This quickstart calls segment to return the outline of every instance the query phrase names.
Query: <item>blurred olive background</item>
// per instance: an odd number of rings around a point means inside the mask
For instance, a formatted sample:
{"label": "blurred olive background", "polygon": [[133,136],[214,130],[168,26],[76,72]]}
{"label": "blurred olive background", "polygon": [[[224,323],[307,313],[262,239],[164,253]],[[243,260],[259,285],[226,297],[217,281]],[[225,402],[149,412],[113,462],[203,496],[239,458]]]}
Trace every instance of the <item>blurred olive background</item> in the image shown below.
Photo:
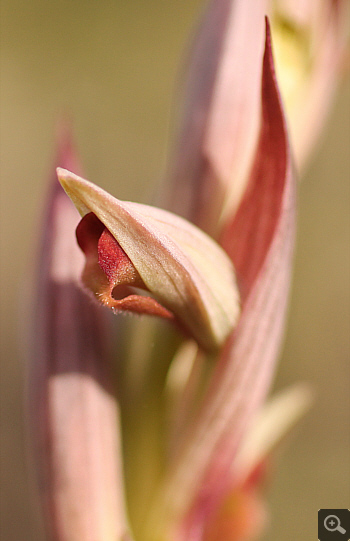
{"label": "blurred olive background", "polygon": [[[55,124],[62,113],[69,113],[73,118],[76,138],[87,177],[121,197],[147,203],[153,195],[164,168],[175,83],[181,56],[201,4],[201,0],[136,0],[129,2],[118,0],[82,1],[2,0],[1,33],[1,273],[1,368],[1,508],[2,516],[1,537],[2,541],[43,541],[40,521],[28,480],[25,453],[23,393],[26,357],[24,335],[28,312],[28,292],[35,251],[37,229],[53,157]],[[272,520],[266,540],[297,539],[301,541],[316,539],[317,509],[349,507],[349,486],[349,382],[349,276],[349,202],[350,88],[343,83],[329,122],[300,189],[299,198],[299,233],[292,300],[286,342],[277,377],[276,389],[300,380],[312,382],[316,395],[315,406],[296,431],[280,460],[269,496],[272,508]]]}

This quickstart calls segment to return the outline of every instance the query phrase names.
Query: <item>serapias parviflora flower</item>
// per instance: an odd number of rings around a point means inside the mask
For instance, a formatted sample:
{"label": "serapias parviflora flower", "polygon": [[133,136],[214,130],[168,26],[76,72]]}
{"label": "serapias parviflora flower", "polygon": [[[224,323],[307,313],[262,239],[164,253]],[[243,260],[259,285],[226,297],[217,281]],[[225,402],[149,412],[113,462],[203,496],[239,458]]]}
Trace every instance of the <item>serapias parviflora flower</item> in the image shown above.
{"label": "serapias parviflora flower", "polygon": [[[269,25],[264,26],[264,13],[273,13],[275,2],[211,0],[197,35],[185,87],[185,107],[172,166],[169,170],[167,206],[214,236],[223,249],[198,229],[174,214],[140,204],[121,202],[94,185],[60,168],[59,178],[82,216],[76,235],[86,258],[82,279],[85,286],[103,304],[114,310],[156,315],[173,320],[194,340],[182,344],[173,360],[171,346],[165,356],[156,339],[152,345],[153,356],[144,363],[137,387],[131,377],[117,384],[129,383],[117,399],[100,374],[102,354],[84,338],[96,339],[99,312],[93,303],[81,303],[82,292],[69,273],[76,271],[71,238],[65,230],[67,204],[59,208],[59,226],[49,222],[50,244],[70,281],[63,290],[57,282],[56,257],[52,269],[42,264],[42,273],[50,287],[39,295],[45,307],[36,322],[39,351],[35,375],[40,399],[31,410],[37,422],[37,410],[48,414],[38,429],[40,467],[49,471],[48,480],[40,485],[45,499],[49,494],[48,519],[57,539],[63,540],[126,539],[149,541],[242,541],[257,535],[262,525],[256,510],[258,482],[252,485],[252,477],[283,434],[303,412],[309,400],[304,388],[265,408],[264,404],[274,371],[283,332],[292,264],[295,215],[295,174],[285,118],[274,69]],[[310,91],[313,114],[324,108],[324,99],[314,99],[319,82],[309,86],[307,73],[296,82]],[[203,394],[197,399],[205,372],[208,349],[217,351]],[[162,392],[175,413],[168,431],[164,427]],[[233,333],[240,307],[232,266],[236,269],[241,295],[242,314]],[[281,19],[280,11],[272,17],[275,28],[286,29],[286,12]],[[140,433],[149,439],[149,432],[156,435],[148,448],[157,452],[146,454]],[[151,364],[169,372],[162,378],[152,378]],[[118,367],[126,368],[129,360],[118,346]],[[123,450],[119,448],[119,408],[123,427]],[[140,470],[152,471],[148,479],[127,473]],[[128,342],[135,342],[135,327],[127,335]],[[61,166],[75,170],[73,165],[62,159]],[[57,243],[70,247],[68,251],[56,250]],[[295,111],[305,123],[305,116],[296,105]],[[49,260],[50,249],[44,249],[44,261]],[[307,2],[290,3],[291,9]],[[139,288],[151,293],[152,297],[140,293]],[[94,309],[94,318],[89,317],[89,308]],[[343,2],[329,0],[334,7]],[[95,395],[91,399],[91,378]],[[152,461],[161,467],[152,470]]]}
{"label": "serapias parviflora flower", "polygon": [[[82,276],[83,282],[101,302],[116,311],[123,310],[175,319],[178,324],[206,350],[214,350],[221,346],[232,330],[239,316],[239,296],[232,262],[222,248],[211,238],[191,223],[169,212],[146,205],[120,201],[90,182],[59,167],[57,171],[60,182],[83,218],[77,229],[78,241],[86,256],[86,265]],[[131,286],[151,292],[151,298],[132,291]]]}
{"label": "serapias parviflora flower", "polygon": [[293,157],[298,169],[302,170],[320,135],[346,60],[349,31],[348,16],[350,4],[347,0],[245,0],[241,1],[223,0],[211,0],[207,4],[189,51],[186,69],[182,75],[179,109],[180,115],[173,153],[169,161],[163,206],[190,220],[216,237],[222,225],[237,209],[246,188],[259,134],[260,86],[265,39],[264,15],[267,15],[271,23],[279,89],[281,93],[292,143]]}
{"label": "serapias parviflora flower", "polygon": [[296,164],[302,171],[307,163],[311,152],[321,133],[342,73],[345,69],[348,48],[350,4],[345,0],[298,0],[283,0],[275,1],[269,0],[267,13],[270,18],[275,47],[275,57],[277,77],[284,102]]}

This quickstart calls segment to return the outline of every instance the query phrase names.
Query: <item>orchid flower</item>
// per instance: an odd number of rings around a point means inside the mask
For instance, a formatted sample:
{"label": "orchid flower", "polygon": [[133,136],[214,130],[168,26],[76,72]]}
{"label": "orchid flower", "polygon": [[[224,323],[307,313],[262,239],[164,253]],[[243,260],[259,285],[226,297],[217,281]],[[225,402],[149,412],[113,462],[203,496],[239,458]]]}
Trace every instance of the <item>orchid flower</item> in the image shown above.
{"label": "orchid flower", "polygon": [[276,2],[270,2],[269,14],[274,38],[276,57],[276,70],[282,95],[284,100],[294,154],[298,167],[302,171],[320,134],[336,90],[339,78],[345,70],[349,32],[349,23],[350,7],[348,2],[341,0],[328,0],[321,2],[314,0],[280,0]]}
{"label": "orchid flower", "polygon": [[182,120],[180,124],[174,154],[170,162],[163,203],[171,210],[189,219],[215,236],[224,220],[235,212],[247,184],[259,137],[261,104],[260,87],[265,36],[264,15],[268,14],[271,20],[280,89],[286,110],[286,121],[292,136],[293,157],[299,168],[303,168],[321,130],[345,60],[347,39],[349,30],[346,20],[349,5],[345,0],[320,2],[311,0],[268,0],[254,1],[211,0],[194,39],[183,90]]}
{"label": "orchid flower", "polygon": [[[293,107],[287,122],[275,72],[270,27],[263,14],[271,10],[273,27],[279,22],[272,2],[213,0],[208,6],[194,42],[183,92],[184,107],[161,201],[168,210],[119,200],[83,177],[67,135],[61,138],[57,175],[78,214],[56,181],[50,195],[42,245],[29,395],[34,454],[49,540],[64,541],[248,541],[257,537],[267,519],[260,487],[269,457],[282,437],[304,412],[310,400],[309,390],[301,385],[266,403],[283,335],[291,275],[295,228],[296,178],[288,131],[294,117]],[[107,335],[114,330],[116,355]]]}

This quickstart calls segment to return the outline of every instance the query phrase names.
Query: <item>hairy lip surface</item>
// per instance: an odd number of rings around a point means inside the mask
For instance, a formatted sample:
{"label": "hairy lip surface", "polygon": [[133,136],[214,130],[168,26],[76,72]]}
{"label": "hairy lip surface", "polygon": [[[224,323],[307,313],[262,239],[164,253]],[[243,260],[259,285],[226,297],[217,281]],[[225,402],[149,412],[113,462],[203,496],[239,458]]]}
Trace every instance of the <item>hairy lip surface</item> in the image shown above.
{"label": "hairy lip surface", "polygon": [[76,232],[78,244],[86,256],[86,262],[82,277],[83,284],[89,289],[100,302],[115,311],[125,311],[162,317],[168,319],[173,319],[174,315],[152,297],[135,294],[129,285],[147,291],[147,288],[130,259],[110,232],[98,218],[92,213],[87,213],[78,224]]}

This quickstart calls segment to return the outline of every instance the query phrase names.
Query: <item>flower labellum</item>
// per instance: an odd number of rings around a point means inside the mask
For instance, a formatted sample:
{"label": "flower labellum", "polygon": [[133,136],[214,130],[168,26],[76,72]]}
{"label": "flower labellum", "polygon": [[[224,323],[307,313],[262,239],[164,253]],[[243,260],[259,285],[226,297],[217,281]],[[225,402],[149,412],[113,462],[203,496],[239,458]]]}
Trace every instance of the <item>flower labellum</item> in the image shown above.
{"label": "flower labellum", "polygon": [[[208,236],[189,222],[169,212],[145,205],[120,201],[93,184],[63,169],[58,169],[59,180],[83,218],[77,229],[78,241],[86,256],[86,264],[83,274],[83,282],[101,302],[116,311],[123,310],[172,318],[206,350],[214,350],[221,346],[232,330],[239,316],[239,298],[234,276],[233,265],[224,251]],[[130,287],[139,288],[152,293],[152,298],[133,292]]]}

